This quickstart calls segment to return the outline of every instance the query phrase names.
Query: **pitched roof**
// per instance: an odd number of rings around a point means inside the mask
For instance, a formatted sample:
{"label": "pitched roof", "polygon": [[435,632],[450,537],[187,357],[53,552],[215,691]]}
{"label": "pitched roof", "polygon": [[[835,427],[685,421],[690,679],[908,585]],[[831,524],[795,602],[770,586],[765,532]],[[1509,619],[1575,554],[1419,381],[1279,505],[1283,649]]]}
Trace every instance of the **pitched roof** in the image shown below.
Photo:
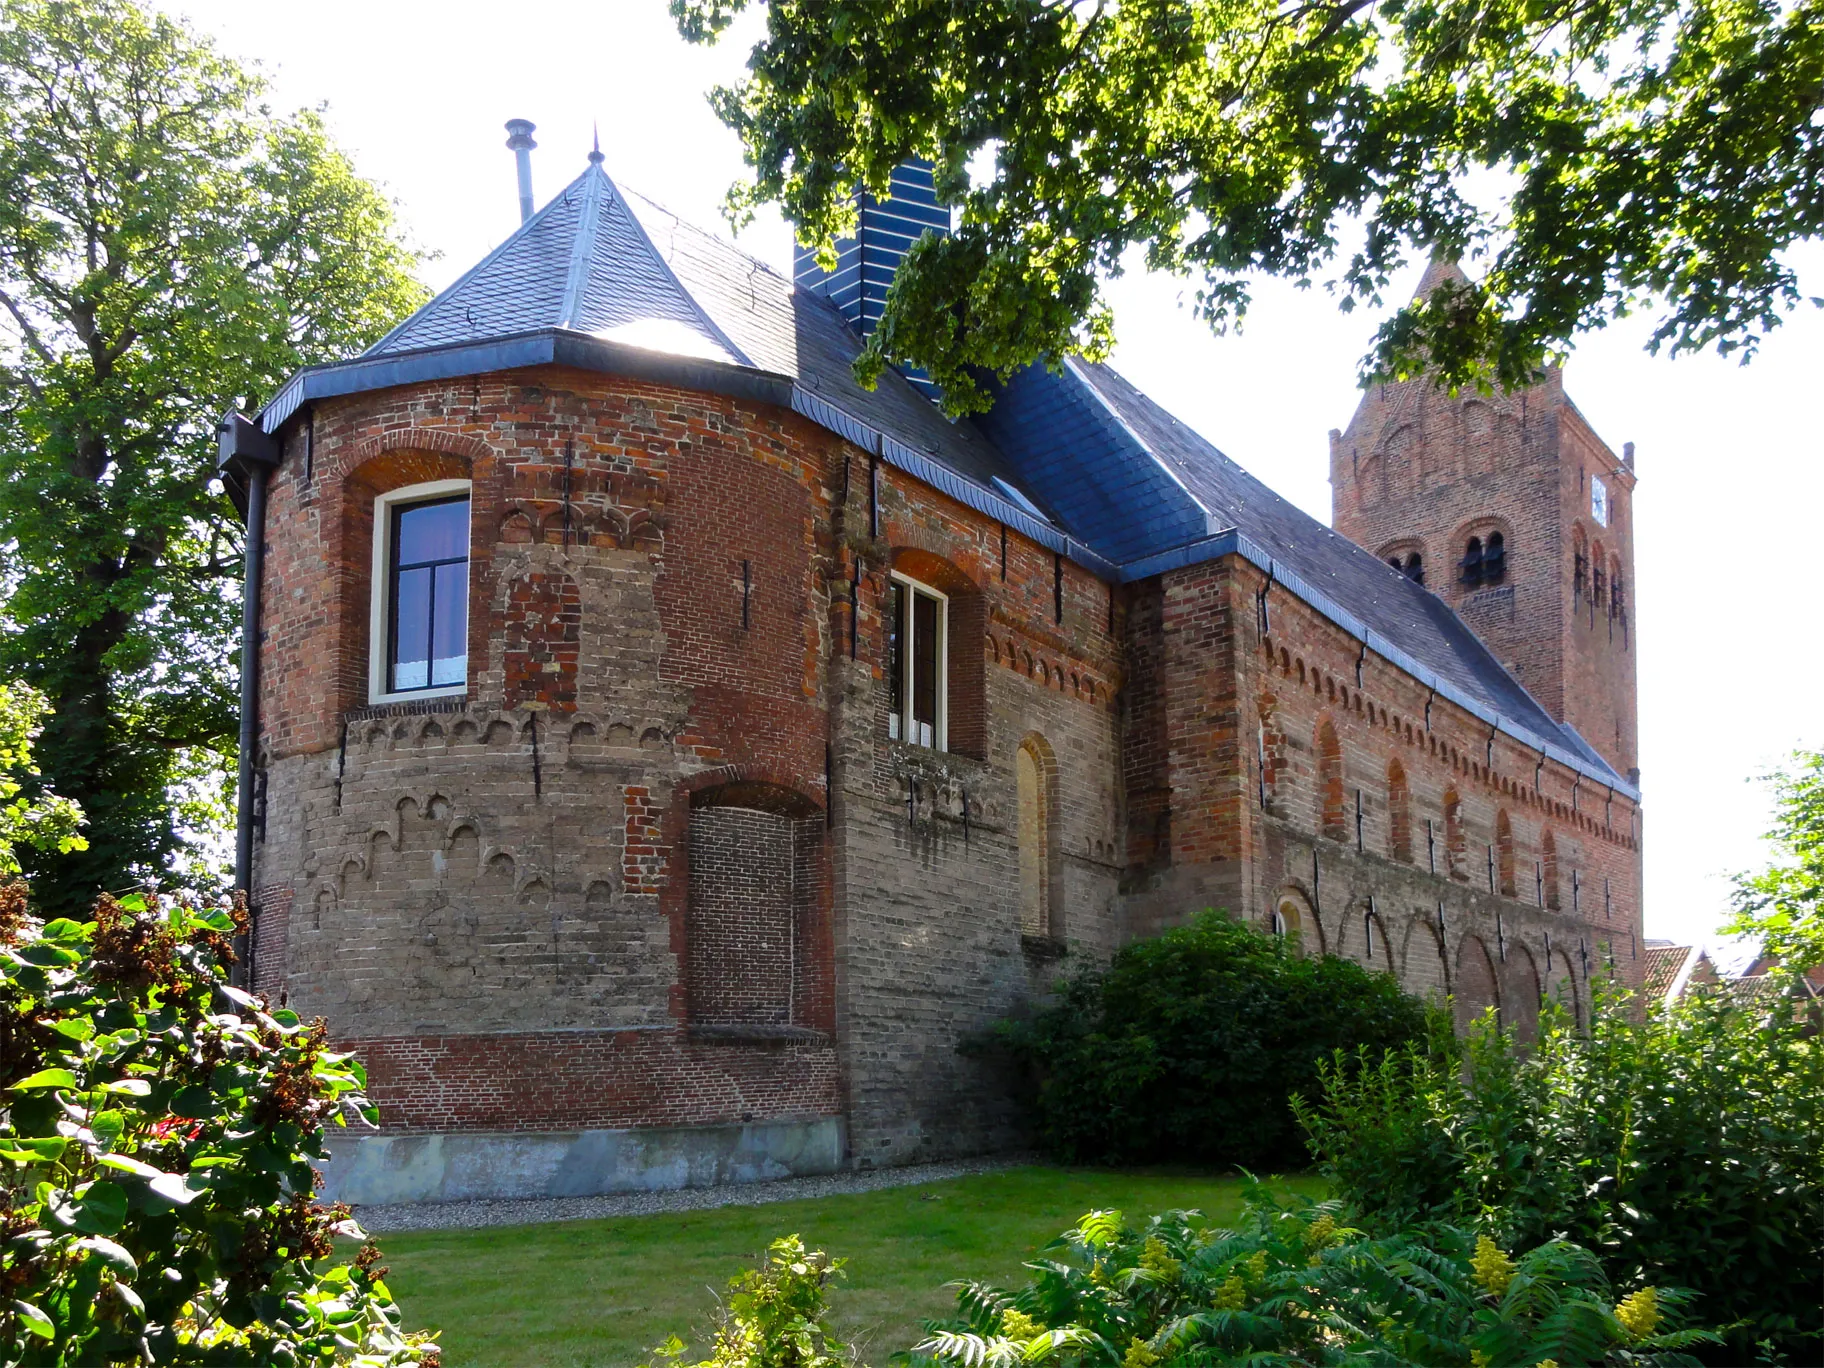
{"label": "pitched roof", "polygon": [[1663,1002],[1669,1000],[1674,985],[1689,960],[1696,951],[1696,947],[1686,946],[1648,944],[1646,948],[1643,987],[1649,999]]}
{"label": "pitched roof", "polygon": [[542,328],[560,328],[653,349],[745,365],[755,364],[720,330],[654,251],[639,222],[599,163],[594,163],[483,260],[363,353],[369,359],[455,343],[511,336]]}
{"label": "pitched roof", "polygon": [[1001,388],[995,408],[975,422],[949,420],[904,377],[888,369],[871,392],[857,386],[851,369],[863,343],[830,302],[641,196],[621,192],[593,157],[591,165],[493,252],[357,359],[295,375],[260,415],[270,433],[309,399],[422,380],[553,362],[626,372],[789,406],[933,486],[1116,581],[1136,580],[1175,566],[1239,551],[1385,656],[1477,715],[1622,792],[1634,791],[1574,730],[1551,719],[1444,602],[1285,501],[1107,367],[1069,358],[1058,373],[1032,366]]}
{"label": "pitched roof", "polygon": [[1494,714],[1571,753],[1618,785],[1624,781],[1574,729],[1553,719],[1442,599],[1285,500],[1110,368],[1072,358],[1058,375],[1036,366],[1014,377],[982,424],[1033,486],[1049,496],[1065,526],[1120,562],[1142,562],[1210,534],[1233,528],[1268,555],[1276,578],[1319,592],[1374,635],[1376,651],[1409,657]]}

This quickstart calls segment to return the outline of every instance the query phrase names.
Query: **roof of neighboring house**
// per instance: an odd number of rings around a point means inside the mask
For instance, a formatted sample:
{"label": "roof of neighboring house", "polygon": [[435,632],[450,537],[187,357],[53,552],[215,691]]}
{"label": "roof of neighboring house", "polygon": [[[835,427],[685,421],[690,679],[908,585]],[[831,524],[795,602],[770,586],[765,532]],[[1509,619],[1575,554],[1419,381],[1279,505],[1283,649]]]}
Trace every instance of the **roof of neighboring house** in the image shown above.
{"label": "roof of neighboring house", "polygon": [[1656,945],[1650,943],[1646,946],[1643,989],[1650,998],[1662,1001],[1670,1000],[1672,987],[1691,958],[1697,952],[1696,947],[1662,944]]}
{"label": "roof of neighboring house", "polygon": [[593,158],[590,166],[502,244],[358,359],[299,373],[267,406],[260,421],[269,433],[311,399],[424,380],[553,362],[629,374],[788,406],[933,486],[1112,580],[1128,581],[1236,551],[1400,668],[1527,744],[1632,797],[1637,791],[1571,728],[1552,719],[1442,600],[1281,498],[1108,367],[1069,358],[1058,372],[1031,366],[1000,388],[994,409],[976,421],[951,421],[900,374],[888,369],[871,392],[858,386],[851,370],[863,344],[830,302],[648,200],[620,191]]}

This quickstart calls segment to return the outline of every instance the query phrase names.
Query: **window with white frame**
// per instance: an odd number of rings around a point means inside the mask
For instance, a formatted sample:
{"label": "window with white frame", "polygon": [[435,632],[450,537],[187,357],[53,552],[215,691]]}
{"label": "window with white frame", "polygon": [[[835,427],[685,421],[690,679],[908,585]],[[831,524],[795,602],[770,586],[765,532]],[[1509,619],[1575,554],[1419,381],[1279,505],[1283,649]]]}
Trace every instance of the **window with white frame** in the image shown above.
{"label": "window with white frame", "polygon": [[458,694],[466,690],[470,488],[468,481],[448,480],[412,486],[380,495],[375,504],[370,689],[373,700]]}
{"label": "window with white frame", "polygon": [[947,699],[947,595],[896,573],[890,579],[888,666],[890,708],[889,737],[936,749],[947,749],[946,719]]}

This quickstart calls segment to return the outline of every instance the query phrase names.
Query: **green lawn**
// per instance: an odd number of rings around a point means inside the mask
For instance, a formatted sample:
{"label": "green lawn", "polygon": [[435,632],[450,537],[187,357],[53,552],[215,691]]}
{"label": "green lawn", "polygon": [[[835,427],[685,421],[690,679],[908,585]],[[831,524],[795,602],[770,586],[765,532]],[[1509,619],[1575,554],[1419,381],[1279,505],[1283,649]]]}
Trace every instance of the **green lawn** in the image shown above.
{"label": "green lawn", "polygon": [[[795,1232],[850,1264],[833,1301],[837,1325],[877,1363],[914,1342],[922,1319],[947,1313],[953,1302],[941,1284],[962,1276],[1014,1283],[1024,1260],[1089,1209],[1116,1207],[1136,1216],[1174,1207],[1192,1207],[1224,1220],[1239,1208],[1239,1185],[1235,1178],[1029,1167],[925,1185],[831,1198],[607,1220],[471,1230],[394,1233],[381,1238],[392,1286],[412,1328],[440,1328],[448,1368],[553,1368],[585,1365],[628,1368],[674,1331],[703,1347],[718,1292],[776,1236]],[[1289,1179],[1286,1186],[1316,1192],[1316,1179]]]}

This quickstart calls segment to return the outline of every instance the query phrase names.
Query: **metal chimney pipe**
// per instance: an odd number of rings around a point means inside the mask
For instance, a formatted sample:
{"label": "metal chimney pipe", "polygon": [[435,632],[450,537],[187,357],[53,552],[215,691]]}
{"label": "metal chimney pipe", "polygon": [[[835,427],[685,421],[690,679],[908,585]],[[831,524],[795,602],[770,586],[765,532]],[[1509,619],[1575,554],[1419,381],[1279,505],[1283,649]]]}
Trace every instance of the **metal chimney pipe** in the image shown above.
{"label": "metal chimney pipe", "polygon": [[537,146],[531,135],[536,128],[533,122],[522,119],[510,119],[505,126],[510,135],[506,146],[515,152],[519,200],[522,223],[533,215],[533,198],[529,152]]}

